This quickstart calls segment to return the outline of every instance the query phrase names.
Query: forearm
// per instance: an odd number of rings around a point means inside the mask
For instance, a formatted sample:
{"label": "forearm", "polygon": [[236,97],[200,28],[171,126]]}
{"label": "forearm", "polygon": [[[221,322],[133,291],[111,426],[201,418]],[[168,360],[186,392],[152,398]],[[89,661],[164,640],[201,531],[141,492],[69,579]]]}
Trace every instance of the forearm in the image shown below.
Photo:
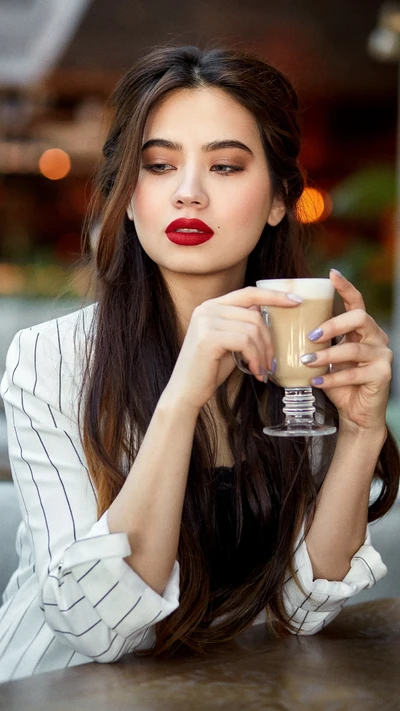
{"label": "forearm", "polygon": [[378,457],[386,436],[386,430],[382,431],[348,432],[339,430],[337,444],[332,462],[318,497],[315,515],[306,540],[307,546],[313,569],[314,579],[321,578],[329,580],[342,580],[349,570],[351,559],[364,542],[367,522],[370,489]]}
{"label": "forearm", "polygon": [[137,456],[124,485],[108,511],[108,524],[111,532],[126,532],[129,536],[132,552],[126,560],[148,585],[161,594],[168,582],[177,553],[183,504],[195,428],[198,413],[178,402],[165,390],[157,406]]}

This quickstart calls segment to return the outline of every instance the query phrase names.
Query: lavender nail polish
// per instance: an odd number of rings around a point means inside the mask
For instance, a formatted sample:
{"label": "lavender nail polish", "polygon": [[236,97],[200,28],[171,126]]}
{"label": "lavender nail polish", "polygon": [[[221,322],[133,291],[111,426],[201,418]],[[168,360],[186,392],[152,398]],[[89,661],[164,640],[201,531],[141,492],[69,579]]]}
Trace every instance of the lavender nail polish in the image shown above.
{"label": "lavender nail polish", "polygon": [[276,360],[277,359],[273,358],[272,363],[272,373],[274,374],[276,370],[277,364]]}
{"label": "lavender nail polish", "polygon": [[330,271],[331,271],[336,275],[339,277],[342,277],[342,273],[338,270],[334,268],[331,268]]}
{"label": "lavender nail polish", "polygon": [[291,293],[287,293],[287,298],[297,303],[301,303],[305,300],[304,299],[302,296],[295,294]]}
{"label": "lavender nail polish", "polygon": [[300,357],[301,362],[304,364],[308,364],[316,361],[317,359],[317,355],[314,353],[308,353],[310,354],[306,354]]}
{"label": "lavender nail polish", "polygon": [[324,380],[324,378],[322,377],[316,377],[311,380],[311,382],[315,385],[319,385],[323,384]]}
{"label": "lavender nail polish", "polygon": [[310,332],[308,335],[309,340],[314,341],[318,340],[323,334],[323,330],[321,328],[317,328]]}

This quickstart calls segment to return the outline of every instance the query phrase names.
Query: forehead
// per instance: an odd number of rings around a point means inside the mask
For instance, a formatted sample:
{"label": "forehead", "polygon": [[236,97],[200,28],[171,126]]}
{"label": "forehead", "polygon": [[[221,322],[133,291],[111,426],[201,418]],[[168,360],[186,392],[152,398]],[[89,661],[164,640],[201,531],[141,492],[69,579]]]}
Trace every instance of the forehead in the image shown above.
{"label": "forehead", "polygon": [[251,143],[253,148],[262,147],[257,122],[251,113],[226,92],[216,87],[200,87],[195,89],[181,89],[173,91],[151,110],[146,123],[143,140],[144,143],[151,138],[164,138],[185,144],[186,141],[197,142],[201,144],[221,139],[236,139],[246,143]]}

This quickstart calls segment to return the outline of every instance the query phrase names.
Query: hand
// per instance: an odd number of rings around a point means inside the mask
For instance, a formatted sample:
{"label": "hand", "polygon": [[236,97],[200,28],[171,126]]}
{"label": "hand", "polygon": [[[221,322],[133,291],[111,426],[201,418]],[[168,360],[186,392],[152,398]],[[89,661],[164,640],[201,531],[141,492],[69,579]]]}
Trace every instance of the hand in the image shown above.
{"label": "hand", "polygon": [[232,372],[235,366],[231,352],[240,352],[254,376],[263,383],[263,373],[272,368],[273,351],[269,331],[260,312],[260,305],[273,305],[290,308],[298,306],[299,302],[292,299],[286,293],[254,287],[246,287],[213,299],[207,300],[194,309],[180,353],[166,390],[171,393],[171,397],[199,410],[208,402],[218,388]]}
{"label": "hand", "polygon": [[344,301],[346,312],[323,323],[320,327],[322,333],[319,338],[314,338],[313,342],[322,343],[340,335],[345,334],[339,344],[318,352],[314,361],[308,364],[310,368],[317,366],[333,364],[330,373],[316,380],[313,386],[323,389],[338,410],[342,427],[370,430],[378,428],[385,430],[385,419],[391,376],[391,366],[393,359],[393,353],[388,347],[388,336],[366,312],[362,296],[348,280],[331,271],[330,278],[335,288]]}

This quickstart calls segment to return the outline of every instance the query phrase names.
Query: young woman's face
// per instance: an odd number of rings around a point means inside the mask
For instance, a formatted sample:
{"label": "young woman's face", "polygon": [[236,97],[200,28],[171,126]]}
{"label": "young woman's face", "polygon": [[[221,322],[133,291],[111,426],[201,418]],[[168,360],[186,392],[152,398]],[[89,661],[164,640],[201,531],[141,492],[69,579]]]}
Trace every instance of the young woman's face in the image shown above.
{"label": "young woman's face", "polygon": [[[244,272],[248,256],[255,246],[266,223],[276,225],[284,216],[284,207],[279,199],[273,199],[267,164],[256,121],[250,113],[226,93],[218,88],[203,88],[176,90],[149,114],[144,133],[141,170],[128,210],[129,218],[134,221],[138,237],[145,251],[162,270],[190,274],[209,274],[242,267]],[[166,232],[170,224],[180,218],[199,219],[214,233],[211,238],[198,244],[179,244],[185,240],[201,240],[209,235],[201,235],[206,229],[193,222],[188,228],[184,223]],[[199,229],[200,233],[188,238],[186,229]]]}

